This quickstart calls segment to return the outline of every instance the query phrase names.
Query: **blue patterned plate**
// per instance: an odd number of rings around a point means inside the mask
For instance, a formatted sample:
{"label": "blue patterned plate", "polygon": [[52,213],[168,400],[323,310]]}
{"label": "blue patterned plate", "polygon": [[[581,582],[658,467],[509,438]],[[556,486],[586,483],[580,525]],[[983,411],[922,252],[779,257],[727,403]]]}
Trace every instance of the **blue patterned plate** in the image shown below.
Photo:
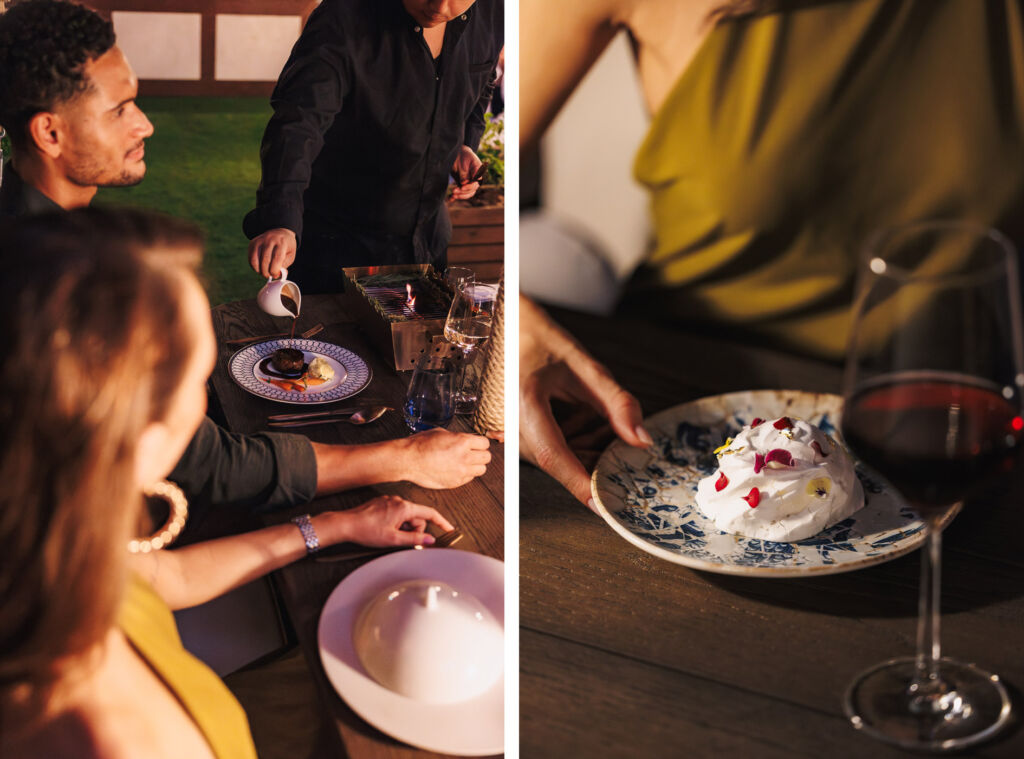
{"label": "blue patterned plate", "polygon": [[[842,402],[839,396],[798,391],[768,390],[741,392],[704,398],[662,411],[643,422],[656,443],[649,449],[637,449],[617,440],[602,454],[592,478],[592,491],[600,514],[623,538],[655,556],[696,569],[727,574],[778,577],[846,572],[894,559],[918,547],[925,538],[923,522],[886,481],[858,462],[856,470],[865,490],[865,508],[814,537],[790,544],[749,538],[719,531],[694,502],[698,481],[718,469],[713,450],[757,416],[767,419],[789,416],[802,418],[836,437]],[[944,518],[943,525],[956,515],[953,509]]]}
{"label": "blue patterned plate", "polygon": [[[371,371],[365,361],[351,351],[333,344],[311,339],[285,339],[262,342],[245,347],[236,352],[229,361],[229,372],[238,384],[255,395],[284,403],[307,405],[324,404],[348,398],[362,391],[370,383]],[[261,362],[279,348],[295,348],[303,351],[307,363],[318,357],[324,358],[335,370],[335,377],[320,386],[311,386],[305,391],[286,391],[266,381],[271,376],[262,370]]]}

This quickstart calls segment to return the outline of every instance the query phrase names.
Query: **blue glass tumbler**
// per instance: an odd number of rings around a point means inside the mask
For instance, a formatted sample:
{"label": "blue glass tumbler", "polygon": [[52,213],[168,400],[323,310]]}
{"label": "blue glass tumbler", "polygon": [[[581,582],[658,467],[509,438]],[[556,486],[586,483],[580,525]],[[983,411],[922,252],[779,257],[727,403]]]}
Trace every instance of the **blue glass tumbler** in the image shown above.
{"label": "blue glass tumbler", "polygon": [[406,423],[414,433],[437,427],[447,427],[454,415],[454,391],[457,366],[450,356],[450,347],[446,345],[423,352],[417,361],[409,386],[405,405],[403,410]]}

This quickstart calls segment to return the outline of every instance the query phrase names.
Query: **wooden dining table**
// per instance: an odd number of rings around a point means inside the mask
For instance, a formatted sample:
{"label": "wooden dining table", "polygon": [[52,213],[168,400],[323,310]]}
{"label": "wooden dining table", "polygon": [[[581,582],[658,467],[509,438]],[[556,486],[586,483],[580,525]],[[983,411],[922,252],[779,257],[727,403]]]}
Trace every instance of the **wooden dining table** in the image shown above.
{"label": "wooden dining table", "polygon": [[[841,710],[844,691],[858,673],[889,658],[914,655],[919,573],[918,552],[850,573],[780,579],[712,574],[665,561],[632,545],[540,470],[520,465],[520,754],[524,757],[731,757],[840,759],[909,756],[854,729]],[[941,633],[944,653],[1000,674],[1021,713],[1024,667],[1024,467],[1018,466],[1011,478],[969,504],[944,532]],[[641,402],[646,415],[701,397],[733,391],[772,388],[838,393],[842,375],[838,366],[726,340],[704,338],[635,319],[595,317],[559,310],[553,313]],[[1024,757],[1024,735],[1017,721],[997,739],[968,753],[980,757]]]}
{"label": "wooden dining table", "polygon": [[[315,442],[345,444],[372,443],[410,435],[401,415],[410,372],[398,373],[385,360],[379,346],[371,345],[335,295],[304,295],[296,335],[321,322],[325,328],[312,338],[347,348],[367,362],[372,373],[371,383],[354,398],[307,409],[262,398],[245,391],[230,375],[227,362],[239,348],[226,343],[232,339],[278,333],[289,328],[292,321],[269,316],[258,309],[253,299],[218,305],[212,313],[219,354],[211,382],[211,412],[235,432],[252,433],[268,430],[268,415],[308,410],[322,410],[358,404],[382,404],[393,408],[378,421],[365,426],[326,424],[282,431],[304,434]],[[281,604],[304,655],[319,696],[324,724],[312,756],[325,759],[336,757],[405,759],[441,756],[392,739],[358,717],[334,691],[320,662],[317,629],[321,609],[332,591],[348,575],[373,558],[360,556],[347,560],[323,562],[312,556],[274,572],[273,579]],[[504,560],[504,506],[503,445],[491,441],[492,459],[485,475],[453,490],[429,490],[405,481],[355,489],[283,511],[249,519],[229,518],[230,524],[207,526],[207,531],[225,532],[285,522],[299,514],[351,508],[381,494],[393,494],[438,508],[465,536],[452,547]],[[457,417],[449,429],[471,432],[468,417]]]}

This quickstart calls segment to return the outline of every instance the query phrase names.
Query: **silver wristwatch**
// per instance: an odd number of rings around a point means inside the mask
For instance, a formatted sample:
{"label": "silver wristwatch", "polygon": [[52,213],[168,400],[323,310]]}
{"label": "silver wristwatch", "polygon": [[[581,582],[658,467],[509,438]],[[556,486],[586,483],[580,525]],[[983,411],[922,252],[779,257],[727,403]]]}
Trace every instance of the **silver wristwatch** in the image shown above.
{"label": "silver wristwatch", "polygon": [[311,555],[319,551],[321,547],[319,540],[308,513],[293,518],[291,521],[298,527],[305,541],[307,555]]}

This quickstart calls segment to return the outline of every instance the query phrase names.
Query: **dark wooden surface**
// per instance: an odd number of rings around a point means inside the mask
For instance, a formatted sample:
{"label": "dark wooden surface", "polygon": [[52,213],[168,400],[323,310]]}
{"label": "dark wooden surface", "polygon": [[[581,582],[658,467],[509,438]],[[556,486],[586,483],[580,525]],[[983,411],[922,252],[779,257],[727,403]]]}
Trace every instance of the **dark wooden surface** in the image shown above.
{"label": "dark wooden surface", "polygon": [[471,201],[449,201],[448,207],[452,225],[452,235],[447,252],[448,265],[464,266],[473,269],[479,279],[496,281],[502,274],[504,263],[504,205],[473,206]]}
{"label": "dark wooden surface", "polygon": [[[908,756],[856,732],[842,716],[841,695],[857,673],[885,659],[914,653],[919,554],[848,574],[777,580],[716,575],[673,565],[631,546],[538,469],[520,466],[520,752],[523,757],[826,757],[830,759]],[[988,668],[1004,677],[1020,709],[1020,689],[1024,684],[1024,510],[1024,481],[1019,466],[1013,481],[970,504],[945,532],[942,633],[944,653]],[[838,392],[840,369],[774,352],[683,336],[646,324],[559,312],[555,315],[641,400],[646,414],[706,395],[763,387]],[[1024,757],[1024,733],[1014,727],[1000,739],[971,753],[983,757]]]}
{"label": "dark wooden surface", "polygon": [[[391,739],[357,717],[337,695],[322,670],[317,644],[317,625],[322,606],[339,581],[370,559],[365,558],[331,563],[303,560],[279,571],[273,576],[320,695],[326,720],[334,729],[325,731],[324,745],[317,749],[316,757],[376,757],[399,758],[436,756]],[[503,445],[491,442],[492,459],[485,476],[459,488],[445,491],[429,490],[404,482],[354,490],[264,518],[266,524],[284,522],[296,514],[353,507],[383,493],[396,494],[437,508],[467,536],[454,547],[504,559]],[[303,409],[255,397],[238,386],[228,375],[228,360],[236,349],[224,345],[225,339],[270,334],[289,328],[286,320],[265,315],[251,300],[221,305],[212,311],[219,349],[218,362],[210,383],[231,430],[249,433],[266,430],[266,418],[271,414]],[[336,295],[304,296],[297,334],[321,321],[327,327],[315,338],[343,346],[366,360],[374,374],[370,385],[353,399],[319,407],[323,409],[359,402],[380,402],[400,410],[409,374],[397,375],[367,342],[343,310]],[[362,427],[347,425],[321,425],[295,430],[318,442],[351,444],[377,442],[410,434],[397,410],[373,424]],[[452,429],[469,430],[461,416]]]}

